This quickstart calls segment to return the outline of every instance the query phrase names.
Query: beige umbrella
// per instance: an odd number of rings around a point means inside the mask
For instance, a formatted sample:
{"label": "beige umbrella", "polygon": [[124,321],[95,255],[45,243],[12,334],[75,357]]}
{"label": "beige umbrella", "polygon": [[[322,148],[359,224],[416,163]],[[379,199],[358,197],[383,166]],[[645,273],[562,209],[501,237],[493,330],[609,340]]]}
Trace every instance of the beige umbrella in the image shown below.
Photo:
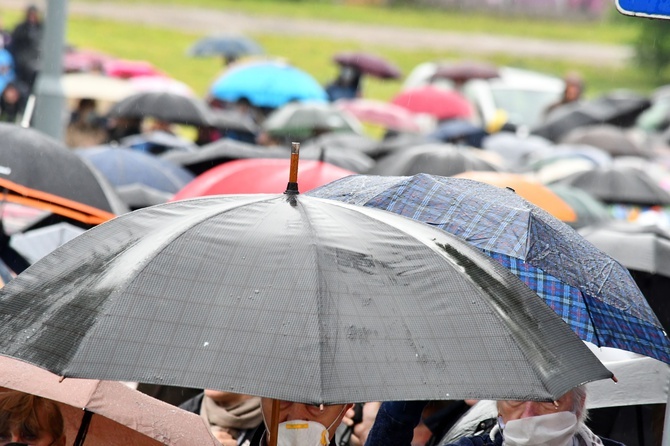
{"label": "beige umbrella", "polygon": [[0,356],[0,389],[12,389],[46,398],[57,402],[64,417],[67,444],[72,444],[85,418],[91,418],[83,445],[129,446],[157,446],[161,445],[180,446],[205,445],[220,446],[211,434],[209,428],[201,417],[146,395],[119,382],[70,378],[64,379],[43,369],[12,358]]}
{"label": "beige umbrella", "polygon": [[70,104],[74,105],[79,99],[88,98],[96,100],[99,104],[98,111],[101,112],[105,111],[114,103],[136,92],[132,84],[127,80],[103,75],[95,73],[71,73],[62,75],[62,84],[65,96]]}

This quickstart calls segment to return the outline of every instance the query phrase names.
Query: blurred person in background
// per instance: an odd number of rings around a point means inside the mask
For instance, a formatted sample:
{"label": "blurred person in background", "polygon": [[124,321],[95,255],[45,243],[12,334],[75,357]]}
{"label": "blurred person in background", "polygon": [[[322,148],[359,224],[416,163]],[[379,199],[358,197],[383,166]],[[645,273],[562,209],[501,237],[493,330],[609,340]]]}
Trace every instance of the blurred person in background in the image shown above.
{"label": "blurred person in background", "polygon": [[43,35],[43,25],[38,8],[34,5],[30,5],[26,10],[25,19],[15,27],[11,35],[11,42],[8,48],[14,59],[17,81],[23,95],[27,96],[31,94],[41,63],[41,42]]}
{"label": "blurred person in background", "polygon": [[15,82],[9,82],[5,87],[0,96],[0,122],[17,123],[21,120],[22,112],[25,102],[20,90]]}
{"label": "blurred person in background", "polygon": [[550,105],[545,109],[544,114],[545,118],[549,116],[554,110],[564,105],[579,101],[582,97],[584,89],[584,82],[582,77],[577,72],[570,72],[564,77],[565,87],[562,97],[556,102]]}

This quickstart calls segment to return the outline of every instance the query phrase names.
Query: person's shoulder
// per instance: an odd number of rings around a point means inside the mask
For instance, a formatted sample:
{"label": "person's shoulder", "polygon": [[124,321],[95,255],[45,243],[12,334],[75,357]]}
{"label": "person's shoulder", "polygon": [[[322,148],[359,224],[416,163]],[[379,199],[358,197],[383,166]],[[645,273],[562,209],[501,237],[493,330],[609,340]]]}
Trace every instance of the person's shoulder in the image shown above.
{"label": "person's shoulder", "polygon": [[626,446],[622,443],[617,441],[602,437],[599,437],[602,442],[603,446]]}

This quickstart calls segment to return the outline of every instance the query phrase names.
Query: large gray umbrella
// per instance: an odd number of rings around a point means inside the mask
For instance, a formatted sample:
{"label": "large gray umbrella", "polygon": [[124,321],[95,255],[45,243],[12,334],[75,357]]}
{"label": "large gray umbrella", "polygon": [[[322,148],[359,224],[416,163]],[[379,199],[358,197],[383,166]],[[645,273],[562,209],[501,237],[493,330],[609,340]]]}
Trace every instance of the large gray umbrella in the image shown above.
{"label": "large gray umbrella", "polygon": [[90,230],[46,256],[0,290],[0,353],[34,363],[62,376],[136,381],[222,390],[314,404],[378,400],[491,398],[553,400],[578,384],[612,376],[564,323],[543,301],[509,271],[462,240],[436,229],[388,212],[304,196],[287,194],[220,196],[174,202],[134,211]]}

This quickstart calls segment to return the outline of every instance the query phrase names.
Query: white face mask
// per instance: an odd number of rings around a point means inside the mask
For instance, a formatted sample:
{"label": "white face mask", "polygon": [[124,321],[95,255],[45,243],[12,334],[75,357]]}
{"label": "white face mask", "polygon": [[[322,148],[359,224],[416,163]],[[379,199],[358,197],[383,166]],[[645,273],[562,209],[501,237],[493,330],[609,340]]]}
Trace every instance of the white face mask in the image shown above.
{"label": "white face mask", "polygon": [[329,437],[329,433],[326,427],[320,423],[313,421],[293,420],[278,424],[279,425],[277,446],[327,446],[330,442]]}
{"label": "white face mask", "polygon": [[[316,421],[297,420],[293,420],[281,423],[278,426],[277,446],[327,446],[330,442],[330,438],[329,429],[333,427],[348,406],[344,406],[338,415],[328,428]],[[263,413],[264,425],[268,426]]]}
{"label": "white face mask", "polygon": [[577,418],[572,412],[562,411],[553,414],[543,415],[530,417],[509,421],[504,425],[503,432],[503,446],[532,446],[536,445],[557,446],[571,446],[573,443],[573,439],[578,427],[578,422]]}

